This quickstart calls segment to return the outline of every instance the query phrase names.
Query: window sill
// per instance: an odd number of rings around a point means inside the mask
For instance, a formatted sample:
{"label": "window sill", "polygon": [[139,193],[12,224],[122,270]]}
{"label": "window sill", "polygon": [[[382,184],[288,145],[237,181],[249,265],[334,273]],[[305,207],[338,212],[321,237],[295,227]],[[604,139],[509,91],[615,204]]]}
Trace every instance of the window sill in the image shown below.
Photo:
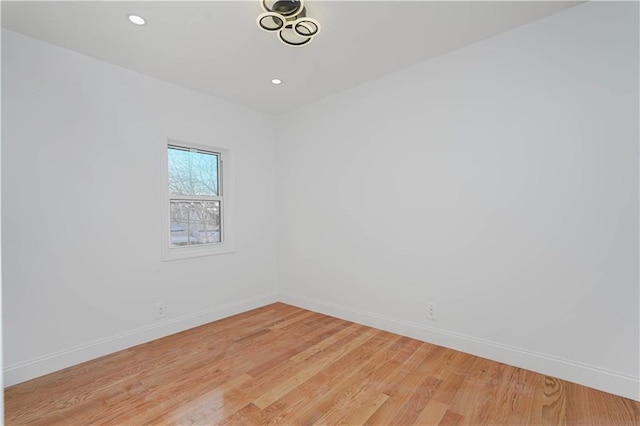
{"label": "window sill", "polygon": [[208,256],[213,256],[223,254],[232,253],[236,251],[234,245],[227,243],[223,243],[205,247],[181,247],[173,248],[167,247],[163,250],[162,257],[162,261],[169,261],[194,258]]}

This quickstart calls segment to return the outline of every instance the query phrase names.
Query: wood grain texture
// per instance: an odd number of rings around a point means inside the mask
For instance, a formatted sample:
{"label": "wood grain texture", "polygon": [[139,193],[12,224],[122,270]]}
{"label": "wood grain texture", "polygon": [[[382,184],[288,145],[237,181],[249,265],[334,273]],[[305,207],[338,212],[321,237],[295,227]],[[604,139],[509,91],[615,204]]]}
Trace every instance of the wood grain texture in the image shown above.
{"label": "wood grain texture", "polygon": [[640,425],[640,403],[536,373],[283,304],[276,303],[113,354],[5,389],[5,424],[10,425],[34,424],[46,425],[97,424],[120,425],[164,424],[183,425],[329,424],[410,425],[536,425],[540,424],[609,425]]}

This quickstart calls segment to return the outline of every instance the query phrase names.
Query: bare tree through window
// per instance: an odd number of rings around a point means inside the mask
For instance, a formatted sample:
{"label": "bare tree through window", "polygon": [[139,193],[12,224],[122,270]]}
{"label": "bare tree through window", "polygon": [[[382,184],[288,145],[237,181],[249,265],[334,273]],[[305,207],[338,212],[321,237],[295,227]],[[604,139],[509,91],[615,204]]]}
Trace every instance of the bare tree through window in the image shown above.
{"label": "bare tree through window", "polygon": [[175,246],[182,246],[198,244],[218,243],[222,242],[221,228],[222,192],[220,186],[220,157],[218,153],[176,146],[168,146],[168,181],[170,197],[170,245]]}

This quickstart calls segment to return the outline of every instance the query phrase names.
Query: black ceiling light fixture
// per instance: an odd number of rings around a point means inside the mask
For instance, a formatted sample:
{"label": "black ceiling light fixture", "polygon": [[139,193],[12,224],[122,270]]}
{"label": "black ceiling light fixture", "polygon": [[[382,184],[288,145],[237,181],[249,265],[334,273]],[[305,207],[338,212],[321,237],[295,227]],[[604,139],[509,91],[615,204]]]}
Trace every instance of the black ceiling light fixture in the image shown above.
{"label": "black ceiling light fixture", "polygon": [[268,32],[277,32],[280,40],[287,45],[297,47],[306,45],[320,32],[320,25],[318,21],[314,19],[306,17],[306,10],[303,0],[279,0],[275,1],[262,0],[261,2],[264,12],[257,17],[257,23],[260,28]]}

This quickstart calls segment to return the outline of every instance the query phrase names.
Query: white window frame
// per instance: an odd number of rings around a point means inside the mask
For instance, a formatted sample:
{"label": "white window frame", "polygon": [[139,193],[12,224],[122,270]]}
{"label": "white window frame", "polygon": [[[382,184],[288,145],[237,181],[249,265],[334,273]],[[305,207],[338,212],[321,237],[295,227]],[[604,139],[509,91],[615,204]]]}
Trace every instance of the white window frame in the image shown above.
{"label": "white window frame", "polygon": [[[235,252],[235,238],[233,230],[233,180],[230,153],[228,149],[217,147],[186,142],[174,139],[168,139],[162,146],[162,211],[161,218],[162,228],[161,237],[162,241],[161,252],[161,261],[169,261]],[[214,153],[219,155],[219,197],[193,197],[181,195],[173,197],[169,190],[168,151],[171,146]],[[170,243],[171,236],[170,213],[170,203],[172,199],[186,200],[197,198],[213,198],[221,201],[220,218],[221,226],[220,233],[222,242],[185,246],[172,247]]]}

